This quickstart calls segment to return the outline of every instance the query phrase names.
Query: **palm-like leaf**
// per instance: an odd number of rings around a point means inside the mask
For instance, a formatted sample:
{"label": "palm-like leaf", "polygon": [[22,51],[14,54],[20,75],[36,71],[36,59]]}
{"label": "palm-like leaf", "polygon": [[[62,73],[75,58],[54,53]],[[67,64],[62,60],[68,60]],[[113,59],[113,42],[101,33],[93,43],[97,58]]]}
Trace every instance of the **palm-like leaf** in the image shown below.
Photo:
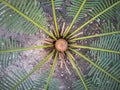
{"label": "palm-like leaf", "polygon": [[[96,64],[97,64],[113,75],[113,76],[118,78],[119,81],[120,78],[120,72],[118,68],[120,68],[119,62],[120,58],[118,54],[110,53],[99,51],[96,50],[96,51],[91,50],[91,54],[93,57],[93,61],[94,59]],[[99,71],[93,67],[90,67],[90,71],[89,71],[88,75],[92,76],[92,81],[95,86],[97,86],[103,90],[109,90],[107,89],[115,90],[119,90],[120,88],[120,84],[117,82],[111,79],[103,73]],[[119,46],[120,40],[120,35],[112,35],[110,36],[106,36],[102,37],[98,40],[93,42],[92,45],[92,46],[96,47],[105,48],[107,49],[120,51],[120,44]],[[109,32],[114,31],[116,30],[112,23],[111,24],[109,20],[106,24],[104,24],[103,32]],[[93,74],[94,72],[94,76]]]}
{"label": "palm-like leaf", "polygon": [[[85,81],[87,86],[89,90],[99,90],[96,85],[95,87],[92,83],[92,79],[89,77],[90,78],[85,78]],[[74,82],[72,88],[73,86],[73,90],[84,90],[84,86],[83,86],[81,81],[80,80],[76,80],[78,81]]]}
{"label": "palm-like leaf", "polygon": [[[55,6],[57,8],[61,7],[64,3],[64,0],[54,0]],[[40,0],[40,3],[44,5],[50,6],[51,5],[51,1],[49,0]]]}
{"label": "palm-like leaf", "polygon": [[[15,86],[15,84],[21,80],[23,77],[24,79],[24,76],[28,74],[24,69],[20,70],[21,69],[14,71],[15,72],[11,71],[12,73],[12,75],[9,75],[5,73],[3,78],[1,79],[0,84],[0,89],[3,90],[11,90],[11,88]],[[40,75],[39,79],[38,77],[37,80],[32,80],[32,78],[30,77],[25,80],[21,85],[16,88],[18,90],[24,90],[22,89],[27,90],[39,90],[43,89],[46,84],[48,75],[48,73],[43,73],[45,74]],[[49,86],[48,90],[58,90],[58,80],[56,79],[52,79],[49,85]]]}
{"label": "palm-like leaf", "polygon": [[[0,53],[0,61],[3,68],[5,68],[12,64],[13,63],[19,58],[17,58],[18,56],[18,52],[10,52],[8,53]],[[20,48],[21,46],[22,45],[18,42],[12,39],[0,39],[0,50],[4,50],[13,49]]]}
{"label": "palm-like leaf", "polygon": [[105,20],[107,21],[103,23],[102,27],[102,31],[100,32],[104,33],[108,33],[111,32],[120,31],[120,20],[119,22],[120,15],[117,16],[116,14],[114,18],[116,19],[116,22],[112,23],[109,19],[107,20]]}
{"label": "palm-like leaf", "polygon": [[[40,90],[44,88],[47,82],[47,78],[49,74],[47,73],[42,74],[36,81],[35,79],[32,90]],[[56,79],[52,79],[50,82],[48,89],[49,90],[59,90],[59,89],[58,86],[59,88],[58,81],[57,79]]]}
{"label": "palm-like leaf", "polygon": [[[94,42],[90,45],[93,47],[97,47],[106,49],[120,51],[120,44],[119,46],[120,40],[120,35],[113,35],[109,36],[106,36],[102,37],[101,36],[99,40],[93,41]],[[108,57],[113,58],[114,62],[115,61],[119,59],[119,55],[118,54],[103,52],[99,51],[95,51],[91,50],[91,52],[90,52],[94,58],[95,60],[95,57],[98,58],[104,56]],[[111,20],[107,20],[107,21],[104,25],[103,23],[103,27],[102,32],[105,33],[117,31],[119,31],[120,25],[118,24],[117,23],[117,28],[114,27],[116,26],[112,25],[114,24],[109,21]],[[95,56],[97,55],[98,57]]]}
{"label": "palm-like leaf", "polygon": [[[117,82],[113,80],[108,76],[105,74],[101,72],[97,69],[92,66],[90,68],[89,74],[88,72],[88,77],[85,78],[86,83],[88,88],[90,89],[88,90],[119,90],[120,88],[120,84]],[[119,79],[120,79],[120,70],[118,70],[120,67],[119,63],[120,63],[119,61],[113,64],[111,59],[107,57],[102,57],[104,58],[100,57],[102,58],[97,61],[94,62],[100,66],[101,64],[101,67],[105,69],[111,73]],[[84,86],[83,86],[81,81],[79,80],[73,83],[73,90],[84,90]]]}
{"label": "palm-like leaf", "polygon": [[[89,89],[90,90],[110,90],[108,89],[115,90],[119,90],[120,88],[120,84],[114,80],[109,77],[109,76],[102,72],[98,69],[91,65],[90,65],[88,69],[89,70],[88,75],[88,77],[86,77],[86,83]],[[111,74],[111,75],[115,77],[119,80],[120,80],[120,69],[119,71],[120,65],[118,64],[120,64],[119,60],[120,60],[119,54],[118,54],[107,52],[96,50],[90,50],[91,55],[93,59],[91,60],[96,63],[95,64],[99,66]],[[108,36],[100,37],[99,39],[92,42],[91,46],[94,47],[102,48],[112,50],[116,50],[120,52],[120,44],[119,46],[120,40],[120,35],[110,35],[112,36]],[[103,24],[103,30],[101,31],[106,32],[116,31],[120,29],[117,28],[116,30],[115,28],[113,24],[114,23],[111,23],[108,19],[107,23]],[[84,86],[80,84],[83,82],[80,81],[78,81],[73,84],[73,88],[76,90],[83,90]]]}
{"label": "palm-like leaf", "polygon": [[[12,31],[22,33],[26,33],[31,34],[36,32],[40,29],[37,27],[32,23],[25,18],[24,18],[14,11],[12,10],[4,4],[2,3],[0,3],[0,17],[1,17],[0,21],[0,25],[5,25],[5,27],[7,27],[9,31]],[[17,0],[9,0],[5,1],[7,2],[13,6],[17,9],[21,11],[18,12],[20,12],[33,20],[35,20],[33,21],[41,25],[45,28],[47,29],[48,26],[47,25],[46,19],[42,9],[41,8],[39,2],[35,3],[34,0],[21,0],[18,2],[15,1]]]}
{"label": "palm-like leaf", "polygon": [[[107,6],[103,9],[99,9],[101,10],[99,11],[89,20],[83,24],[75,30],[69,35],[66,37],[69,38],[73,35],[79,31],[83,28],[94,20],[99,17],[102,17],[103,14],[107,14],[105,13],[110,11],[108,10],[110,10],[117,6],[118,7],[119,7],[120,1],[118,0],[113,1],[115,0],[110,1],[113,2],[109,4],[111,5],[105,5]],[[107,0],[106,1],[105,3],[109,3],[109,1]],[[69,31],[68,29],[67,34]],[[78,17],[78,16],[79,15],[75,16]],[[93,12],[94,12],[94,11],[93,10]]]}
{"label": "palm-like leaf", "polygon": [[[89,0],[91,1],[87,0],[84,6],[81,11],[81,12],[78,16],[78,20],[82,18],[86,17],[86,16],[91,9],[92,11],[92,7],[93,8],[98,4],[98,0]],[[67,9],[68,15],[74,17],[74,16],[77,12],[79,8],[82,4],[83,0],[71,0],[71,6],[68,6]]]}
{"label": "palm-like leaf", "polygon": [[[102,89],[103,90],[109,90],[107,89],[115,90],[119,90],[120,88],[120,84],[114,80],[112,79],[108,76],[97,69],[93,67],[90,67],[90,70],[88,74],[90,76],[92,76],[92,80],[91,80],[93,85],[97,86],[97,87]],[[105,69],[103,70],[105,70],[112,74],[113,76],[118,78],[119,81],[120,77],[120,69],[119,71],[120,65],[119,64],[120,62],[119,61],[115,62],[113,60],[115,59],[107,57],[103,56],[105,57],[98,57],[100,58],[96,60],[98,61],[95,61],[96,64],[103,68]]]}
{"label": "palm-like leaf", "polygon": [[[101,37],[99,41],[94,41],[91,46],[95,47],[104,48],[111,50],[115,50],[120,51],[120,44],[119,46],[120,40],[120,35],[113,35],[111,36]],[[98,58],[103,56],[104,57],[105,56],[111,58],[113,58],[114,61],[119,60],[119,54],[112,53],[99,51],[95,50],[93,51],[92,49],[90,53],[91,53],[91,54],[94,58]]]}
{"label": "palm-like leaf", "polygon": [[[104,22],[103,25],[102,33],[112,32],[117,31],[119,31],[119,28],[116,29],[113,23],[110,22],[110,20],[107,20],[105,24]],[[118,23],[118,28],[120,26]]]}
{"label": "palm-like leaf", "polygon": [[[24,70],[20,70],[18,71],[19,70],[12,72],[12,75],[5,74],[1,81],[0,82],[0,89],[3,90],[10,90],[15,86],[17,82],[18,82],[28,73]],[[24,90],[22,89],[26,90],[30,90],[31,87],[32,89],[33,81],[30,77],[26,79],[21,85],[17,87],[17,90]]]}
{"label": "palm-like leaf", "polygon": [[[93,18],[95,16],[102,11],[116,2],[120,0],[113,0],[115,1],[111,0],[89,0],[91,1],[87,0],[87,1],[81,12],[78,17],[80,19],[87,16],[88,15],[92,16]],[[76,12],[77,12],[79,8],[82,3],[83,0],[71,0],[72,5],[67,8],[68,14],[70,16],[74,16]],[[103,19],[115,18],[114,17],[114,15],[117,14],[118,10],[119,12],[119,7],[120,5],[117,5],[117,6],[113,8],[107,12],[101,15],[100,17]]]}
{"label": "palm-like leaf", "polygon": [[[93,17],[97,15],[97,14],[105,9],[115,3],[119,1],[120,0],[100,0],[100,1],[96,7],[92,9],[94,10],[88,15],[91,15]],[[120,4],[118,4],[118,5],[114,7],[105,13],[100,16],[100,18],[107,20],[107,19],[111,19],[112,18],[113,19],[115,15],[116,14],[117,14],[119,10]]]}
{"label": "palm-like leaf", "polygon": [[[20,90],[24,89],[29,90],[31,87],[32,89],[32,84],[30,80],[29,79],[31,74],[32,74],[44,64],[53,54],[55,52],[53,51],[45,58],[37,65],[28,73],[27,73],[24,71],[18,72],[18,71],[14,73],[15,72],[11,72],[13,73],[13,76],[8,76],[8,79],[6,75],[5,78],[7,78],[7,80],[4,80],[4,78],[1,80],[0,85],[1,89],[5,90],[8,89],[6,90],[11,90],[12,89],[13,90],[21,88],[20,89]],[[10,83],[8,86],[7,83]],[[12,82],[13,80],[13,84]]]}

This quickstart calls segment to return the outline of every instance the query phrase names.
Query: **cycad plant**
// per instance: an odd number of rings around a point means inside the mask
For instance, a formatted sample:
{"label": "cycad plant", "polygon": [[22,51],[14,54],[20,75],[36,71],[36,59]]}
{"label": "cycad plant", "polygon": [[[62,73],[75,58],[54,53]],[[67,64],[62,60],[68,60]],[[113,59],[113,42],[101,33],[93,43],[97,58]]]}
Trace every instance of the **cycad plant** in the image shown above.
{"label": "cycad plant", "polygon": [[[0,25],[4,27],[11,32],[30,34],[34,34],[40,30],[41,30],[48,36],[45,40],[43,46],[38,46],[22,47],[21,43],[14,40],[10,38],[8,39],[4,38],[4,37],[0,39],[0,61],[3,69],[4,74],[0,81],[0,90],[58,90],[58,86],[56,83],[57,80],[51,79],[54,72],[56,64],[58,59],[62,60],[64,63],[64,59],[67,58],[75,70],[78,75],[79,80],[73,83],[73,90],[120,90],[120,14],[120,0],[69,0],[70,4],[66,4],[67,0],[50,0],[52,1],[47,0],[43,1],[33,0],[0,0]],[[24,70],[13,71],[9,76],[4,70],[14,63],[17,59],[18,53],[22,51],[29,50],[40,49],[40,48],[48,50],[50,53],[29,72],[27,72]],[[53,59],[52,66],[48,75],[44,74],[39,76],[42,76],[36,80],[32,80],[30,76],[37,70],[47,62],[49,58]],[[48,27],[47,19],[46,19],[44,11],[42,8],[41,4],[51,6],[53,15],[54,24],[54,28],[52,29]],[[87,34],[81,36],[82,31],[84,31],[86,26],[90,25],[94,21],[98,22],[101,28],[99,33],[95,33],[91,35]],[[63,22],[59,22],[58,18],[60,17],[60,13],[56,13],[63,4],[66,8],[67,16],[73,18],[70,24],[66,24],[65,19]],[[76,54],[85,60],[89,64],[86,75],[82,73],[78,65],[78,60],[75,59]],[[85,42],[90,41],[90,44],[86,45],[83,45],[77,41]],[[73,27],[81,21],[82,19],[82,24],[78,27]],[[89,51],[87,53],[83,53],[84,49]],[[67,68],[69,72],[69,68]]]}

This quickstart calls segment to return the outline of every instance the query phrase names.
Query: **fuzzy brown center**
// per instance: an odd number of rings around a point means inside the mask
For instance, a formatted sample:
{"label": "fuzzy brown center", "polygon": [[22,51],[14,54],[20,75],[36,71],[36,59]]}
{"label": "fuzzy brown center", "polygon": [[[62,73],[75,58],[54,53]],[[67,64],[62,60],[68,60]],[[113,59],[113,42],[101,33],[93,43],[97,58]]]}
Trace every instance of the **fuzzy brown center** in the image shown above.
{"label": "fuzzy brown center", "polygon": [[67,50],[68,44],[66,40],[64,39],[58,39],[55,43],[55,47],[58,51],[63,52]]}

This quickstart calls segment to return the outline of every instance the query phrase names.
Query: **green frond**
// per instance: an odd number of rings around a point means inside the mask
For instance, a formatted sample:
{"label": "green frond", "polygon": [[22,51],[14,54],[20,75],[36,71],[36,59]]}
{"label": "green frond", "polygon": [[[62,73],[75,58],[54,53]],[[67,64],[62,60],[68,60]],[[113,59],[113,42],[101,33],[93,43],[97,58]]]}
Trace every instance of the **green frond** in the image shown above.
{"label": "green frond", "polygon": [[[107,33],[111,32],[120,31],[120,23],[119,25],[120,19],[115,18],[117,19],[115,24],[117,25],[115,27],[114,23],[109,20],[107,20],[103,23],[102,28],[102,33]],[[116,15],[116,17],[117,17],[117,16]],[[118,17],[119,17],[119,16],[118,15]],[[118,23],[117,24],[117,22],[118,22]]]}
{"label": "green frond", "polygon": [[59,8],[64,5],[65,1],[64,3],[64,0],[56,0],[54,1],[55,3],[55,7],[58,8]]}
{"label": "green frond", "polygon": [[[44,90],[44,88],[47,82],[47,78],[49,74],[49,72],[48,72],[41,74],[39,78],[36,80],[34,82],[32,90],[42,90],[43,89]],[[57,79],[55,78],[53,79],[51,79],[48,89],[49,90],[59,90],[59,84],[58,86],[59,83]]]}
{"label": "green frond", "polygon": [[[99,0],[99,2],[95,8],[93,8],[93,10],[88,14],[93,17],[94,17],[100,12],[104,10],[108,7],[112,5],[117,2],[119,2],[119,0]],[[114,7],[100,16],[101,19],[106,19],[104,20],[110,19],[114,19],[114,16],[118,13],[120,5],[120,3]]]}
{"label": "green frond", "polygon": [[[120,72],[119,67],[120,69],[120,64],[119,59],[120,61],[120,56],[118,54],[105,52],[96,50],[90,50],[90,53],[92,57],[92,59],[95,63],[96,64],[105,70],[113,76],[117,78],[118,78],[119,82],[120,80]],[[88,75],[88,76],[92,78],[91,82],[93,82],[91,83],[100,89],[97,90],[119,90],[120,88],[120,83],[115,80],[112,79],[104,73],[97,69],[91,65],[90,65],[88,69],[89,70]],[[115,35],[100,37],[99,39],[92,42],[91,46],[95,47],[104,48],[112,50],[116,50],[120,52],[120,44],[119,46],[120,40],[120,35],[118,34],[119,35]],[[102,32],[109,32],[116,31],[115,27],[114,26],[110,21],[107,21],[107,23],[103,24],[103,28]],[[118,28],[117,30],[119,30]]]}
{"label": "green frond", "polygon": [[53,50],[50,54],[49,53],[47,57],[46,57],[33,68],[29,73],[22,78],[21,77],[20,81],[15,84],[12,88],[13,90],[20,86],[23,82],[27,80],[27,78],[28,78],[37,70],[45,63],[47,62],[50,57],[52,57],[55,51]]}
{"label": "green frond", "polygon": [[92,61],[87,57],[81,53],[76,50],[69,48],[70,50],[82,57],[85,61],[89,62],[89,63],[100,71],[105,74],[112,79],[117,82],[120,83],[120,81],[117,77],[113,76],[110,72],[107,71],[103,68],[98,65]]}
{"label": "green frond", "polygon": [[[90,71],[88,73],[88,78],[87,76],[85,80],[87,85],[89,89],[90,90],[119,90],[120,88],[120,84],[112,79],[108,76],[100,71],[94,67],[90,65],[90,69],[89,67]],[[103,57],[100,61],[100,58],[97,62],[96,60],[96,64],[97,64],[108,71],[110,71],[108,72],[113,74],[111,75],[118,77],[116,78],[120,79],[120,69],[119,71],[120,65],[119,66],[120,62],[115,62],[117,63],[113,65],[113,64],[109,58],[105,58]],[[77,80],[79,81],[75,81],[73,84],[73,89],[76,90],[84,90],[84,88],[81,81]]]}
{"label": "green frond", "polygon": [[[0,61],[3,68],[3,69],[8,67],[10,65],[17,61],[18,56],[18,52],[11,52],[7,53],[8,52],[4,53],[0,53]],[[4,50],[13,49],[20,48],[21,46],[21,44],[15,40],[11,39],[0,39],[0,51]]]}
{"label": "green frond", "polygon": [[115,50],[117,51],[113,50],[111,50],[103,48],[99,48],[95,47],[83,46],[74,44],[70,44],[72,45],[68,45],[75,48],[80,48],[87,49],[100,51],[112,53],[116,54],[120,54],[120,51]]}
{"label": "green frond", "polygon": [[[64,6],[64,0],[54,0],[55,6],[55,8],[60,8],[63,4]],[[51,0],[40,0],[40,3],[43,5],[50,6],[51,4]]]}
{"label": "green frond", "polygon": [[[63,18],[67,17],[66,16],[65,11],[64,13],[65,7],[65,5],[67,0],[53,0],[54,2],[55,9],[57,18],[57,20],[62,17]],[[39,0],[42,6],[43,4],[43,7],[47,7],[44,9],[49,8],[48,10],[50,10],[50,14],[53,16],[52,12],[51,11],[52,5],[51,4],[51,0]],[[58,24],[58,30],[60,28]]]}
{"label": "green frond", "polygon": [[6,49],[0,50],[0,53],[13,52],[23,51],[28,50],[32,50],[36,49],[45,48],[53,47],[53,45],[45,45],[41,46],[32,46],[24,48],[20,48],[10,49],[6,50],[8,49],[4,50]]}
{"label": "green frond", "polygon": [[[110,35],[112,36],[108,36],[102,37],[98,40],[93,41],[91,45],[92,47],[96,47],[103,48],[111,50],[116,50],[120,52],[120,35]],[[115,61],[119,59],[119,54],[112,53],[106,52],[95,50],[91,50],[90,52],[93,57],[96,58],[107,56],[106,57],[112,58],[113,61]]]}
{"label": "green frond", "polygon": [[[112,79],[104,73],[95,68],[96,67],[90,66],[89,70],[90,69],[90,71],[88,73],[89,76],[92,77],[92,80],[91,80],[93,84],[94,85],[98,87],[99,88],[101,89],[99,90],[119,90],[120,88],[120,83],[119,83]],[[118,78],[119,81],[120,79],[120,68],[119,70],[120,66],[120,62],[119,59],[120,61],[120,57],[116,63],[112,63],[115,62],[113,60],[115,59],[108,57],[104,57],[106,56],[102,57],[99,57],[96,61],[95,59],[95,63],[101,67],[105,70],[112,74],[113,76]]]}
{"label": "green frond", "polygon": [[79,27],[70,34],[66,37],[69,38],[73,35],[79,31],[87,25],[93,21],[97,18],[104,14],[113,8],[120,4],[120,1],[119,0],[113,3],[109,6],[100,12],[99,11],[96,15],[86,22]]}
{"label": "green frond", "polygon": [[59,83],[58,79],[51,79],[48,89],[49,90],[59,90]]}
{"label": "green frond", "polygon": [[[76,38],[69,40],[70,42],[78,40],[91,39],[89,38],[101,37],[106,36],[113,35],[117,34],[115,35],[120,34],[120,31],[112,31],[114,32],[104,33],[98,34],[86,36],[80,37],[81,38]],[[119,29],[118,28],[118,30],[119,30]]]}
{"label": "green frond", "polygon": [[[15,86],[17,82],[19,82],[26,74],[27,76],[27,72],[23,69],[24,70],[17,70],[13,72],[12,70],[12,73],[9,75],[5,73],[5,74],[0,81],[0,90],[11,90],[11,88]],[[30,77],[26,79],[21,85],[16,88],[18,90],[30,90],[31,87],[32,89],[33,81]]]}
{"label": "green frond", "polygon": [[[117,17],[116,15],[117,23],[114,25],[110,20],[106,20],[102,25],[102,29],[100,34],[91,35],[87,36],[80,37],[78,38],[74,38],[68,41],[72,42],[70,41],[81,40],[88,39],[98,37],[108,36],[113,35],[115,36],[115,34],[118,35],[120,34],[120,18],[119,20],[120,16]],[[116,26],[115,27],[115,25],[116,25]]]}
{"label": "green frond", "polygon": [[[87,78],[86,76],[85,81],[87,86],[89,90],[102,90],[100,89],[92,83],[92,78],[90,77]],[[84,90],[84,88],[81,81],[79,80],[78,80],[74,82],[72,86],[73,90]]]}
{"label": "green frond", "polygon": [[[0,81],[0,90],[14,90],[10,88],[14,87],[17,82],[18,82],[27,75],[27,73],[25,69],[18,69],[15,71],[11,71],[11,74],[9,73],[10,74],[4,73],[4,75]],[[47,72],[42,74],[41,73],[40,77],[35,80],[34,80],[30,77],[25,80],[22,84],[15,89],[16,90],[39,90],[43,89],[45,85],[47,82],[47,78],[49,74]],[[58,80],[55,78],[50,80],[52,81],[50,82],[48,90],[59,90],[58,87],[59,87],[58,84]]]}
{"label": "green frond", "polygon": [[[82,18],[86,17],[86,16],[90,10],[96,6],[98,4],[98,0],[87,0],[84,6],[81,11],[81,12],[78,17],[77,20],[81,19]],[[68,6],[67,8],[68,16],[70,16],[74,17],[77,12],[79,8],[82,4],[83,0],[71,0],[71,6]]]}
{"label": "green frond", "polygon": [[60,37],[59,33],[57,20],[55,7],[54,2],[54,0],[51,0],[52,8],[53,15],[55,27],[56,34],[58,38]]}
{"label": "green frond", "polygon": [[[82,4],[80,5],[78,10],[74,16],[74,17],[70,25],[66,31],[64,35],[65,38],[66,36],[70,31],[70,30],[74,24],[80,13],[84,6],[86,2],[86,0],[83,0]],[[71,10],[71,9],[70,8],[70,10]]]}
{"label": "green frond", "polygon": [[[6,28],[10,31],[16,32],[23,33],[31,34],[36,32],[40,29],[28,20],[25,18],[24,18],[20,15],[8,7],[3,3],[0,3],[0,26],[8,27]],[[3,0],[0,2],[5,2],[3,1],[7,2],[15,8],[19,10],[25,15],[28,15],[26,16],[32,19],[32,20],[40,25],[44,28],[47,29],[48,26],[47,25],[46,19],[42,9],[40,6],[39,2],[38,1],[36,5],[34,1],[35,0],[19,0],[21,1],[13,0]]]}
{"label": "green frond", "polygon": [[53,64],[51,68],[50,73],[48,77],[47,82],[45,88],[45,90],[47,90],[49,86],[50,82],[52,78],[53,73],[55,69],[56,64],[58,55],[58,51],[57,51],[54,58]]}
{"label": "green frond", "polygon": [[115,17],[116,17],[118,23],[119,29],[120,27],[120,13],[119,15],[120,11],[118,11]]}
{"label": "green frond", "polygon": [[33,85],[32,90],[39,90],[43,89],[46,83],[47,79],[47,78],[49,74],[48,72],[41,74],[39,78],[35,80]]}

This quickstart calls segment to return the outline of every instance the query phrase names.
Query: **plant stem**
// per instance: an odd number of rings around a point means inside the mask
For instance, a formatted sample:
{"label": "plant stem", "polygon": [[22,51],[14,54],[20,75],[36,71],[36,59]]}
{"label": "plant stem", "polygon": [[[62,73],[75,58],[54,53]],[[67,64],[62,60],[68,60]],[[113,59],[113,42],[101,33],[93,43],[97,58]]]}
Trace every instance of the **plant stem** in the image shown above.
{"label": "plant stem", "polygon": [[81,46],[74,44],[70,44],[72,45],[68,45],[75,48],[81,48],[88,49],[101,51],[106,52],[113,53],[120,54],[120,51],[111,50],[107,49],[98,48],[86,46]]}
{"label": "plant stem", "polygon": [[30,50],[35,49],[46,48],[53,47],[53,45],[46,45],[42,46],[33,46],[26,48],[19,48],[7,50],[0,50],[0,53],[12,52],[21,51]]}
{"label": "plant stem", "polygon": [[45,87],[45,90],[48,90],[48,88],[50,81],[52,77],[52,75],[54,71],[57,60],[58,54],[58,50],[57,52],[54,59],[52,67],[50,71],[50,73],[48,78],[47,83]]}
{"label": "plant stem", "polygon": [[53,15],[55,26],[56,33],[58,38],[60,37],[58,27],[56,15],[55,9],[54,0],[51,0],[52,5],[52,9]]}

